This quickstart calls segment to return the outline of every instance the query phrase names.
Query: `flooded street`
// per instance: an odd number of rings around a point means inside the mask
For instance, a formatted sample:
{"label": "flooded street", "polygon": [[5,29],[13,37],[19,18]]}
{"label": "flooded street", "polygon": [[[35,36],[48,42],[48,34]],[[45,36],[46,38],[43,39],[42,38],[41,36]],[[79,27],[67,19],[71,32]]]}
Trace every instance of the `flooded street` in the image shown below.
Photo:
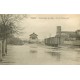
{"label": "flooded street", "polygon": [[25,45],[8,45],[8,52],[7,56],[5,56],[4,55],[3,60],[4,61],[0,62],[0,64],[6,65],[5,64],[9,65],[7,64],[13,64],[11,65],[17,64],[15,65],[19,64],[23,65],[24,64],[28,65],[28,64],[32,65],[33,64],[44,64],[42,65],[49,64],[80,64],[80,50],[79,48],[75,48],[65,47],[67,46],[59,48],[55,47],[48,46],[37,44],[27,44]]}

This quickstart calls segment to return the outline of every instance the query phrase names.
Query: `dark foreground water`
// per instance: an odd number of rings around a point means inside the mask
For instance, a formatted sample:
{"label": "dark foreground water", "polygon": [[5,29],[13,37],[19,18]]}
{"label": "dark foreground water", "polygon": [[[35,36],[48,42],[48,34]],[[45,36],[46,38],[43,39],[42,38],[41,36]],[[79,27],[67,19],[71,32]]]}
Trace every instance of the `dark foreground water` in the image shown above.
{"label": "dark foreground water", "polygon": [[8,45],[8,52],[7,56],[5,56],[4,55],[3,60],[4,61],[0,62],[0,64],[10,64],[14,65],[15,64],[19,64],[23,65],[21,64],[27,64],[25,65],[29,64],[33,65],[31,64],[80,64],[80,48],[74,48],[68,47],[64,46],[66,47],[57,48],[43,45],[35,44],[28,44],[24,45],[20,46],[22,45]]}

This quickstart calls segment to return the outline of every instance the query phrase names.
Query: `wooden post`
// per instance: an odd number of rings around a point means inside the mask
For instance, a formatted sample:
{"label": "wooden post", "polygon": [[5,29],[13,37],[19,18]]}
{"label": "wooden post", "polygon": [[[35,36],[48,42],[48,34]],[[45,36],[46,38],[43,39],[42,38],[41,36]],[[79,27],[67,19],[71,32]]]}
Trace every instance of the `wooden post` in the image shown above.
{"label": "wooden post", "polygon": [[7,54],[7,39],[6,37],[5,44],[5,54]]}
{"label": "wooden post", "polygon": [[0,61],[2,61],[2,40],[0,40]]}
{"label": "wooden post", "polygon": [[6,45],[5,47],[6,43],[5,40],[2,40],[2,55],[5,56],[6,55],[5,50],[5,49]]}

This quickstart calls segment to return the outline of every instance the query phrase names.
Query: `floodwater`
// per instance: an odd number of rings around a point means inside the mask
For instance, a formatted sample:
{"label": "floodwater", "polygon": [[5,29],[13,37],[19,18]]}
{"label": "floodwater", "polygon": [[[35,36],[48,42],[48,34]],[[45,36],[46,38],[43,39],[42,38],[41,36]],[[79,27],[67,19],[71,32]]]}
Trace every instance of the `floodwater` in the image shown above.
{"label": "floodwater", "polygon": [[48,46],[37,44],[27,44],[23,45],[8,45],[8,53],[7,55],[3,57],[3,61],[1,62],[0,63],[1,64],[6,65],[10,65],[8,64],[13,65],[34,65],[38,64],[45,65],[58,64],[56,65],[61,64],[73,64],[71,65],[76,64],[80,64],[80,48],[76,48],[67,46],[59,47],[54,47]]}

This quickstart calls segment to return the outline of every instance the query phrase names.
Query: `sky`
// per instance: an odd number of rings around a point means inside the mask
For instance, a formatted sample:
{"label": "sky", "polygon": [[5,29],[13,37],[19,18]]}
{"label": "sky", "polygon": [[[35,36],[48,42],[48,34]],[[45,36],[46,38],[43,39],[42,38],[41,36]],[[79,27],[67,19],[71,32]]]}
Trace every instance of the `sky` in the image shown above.
{"label": "sky", "polygon": [[21,37],[19,38],[28,39],[29,39],[29,35],[33,33],[33,32],[37,34],[39,39],[42,39],[50,37],[54,37],[56,34],[56,30],[57,26],[61,26],[62,31],[77,31],[75,30],[80,29],[80,15],[78,14],[27,14],[27,17],[23,19],[19,26],[23,28],[23,34],[19,36]]}

